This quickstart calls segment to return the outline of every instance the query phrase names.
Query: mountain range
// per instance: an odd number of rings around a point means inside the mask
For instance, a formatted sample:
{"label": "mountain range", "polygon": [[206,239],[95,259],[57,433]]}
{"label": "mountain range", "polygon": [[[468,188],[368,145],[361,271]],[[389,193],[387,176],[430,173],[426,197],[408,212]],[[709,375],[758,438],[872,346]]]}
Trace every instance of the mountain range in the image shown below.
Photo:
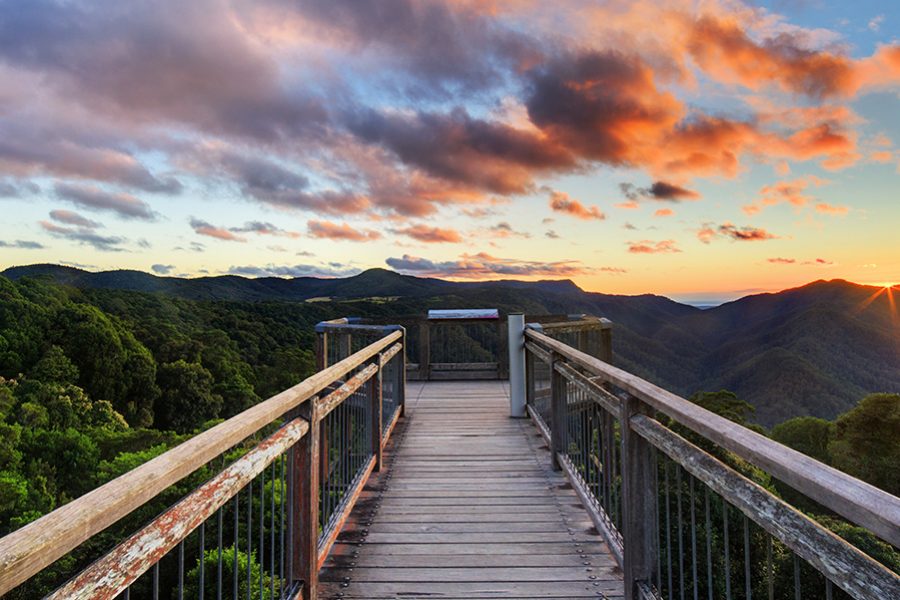
{"label": "mountain range", "polygon": [[871,392],[900,392],[900,317],[892,295],[900,290],[860,285],[842,280],[820,281],[775,293],[757,294],[704,310],[651,294],[631,296],[586,292],[569,280],[458,282],[408,276],[377,268],[347,278],[331,279],[304,277],[291,279],[226,276],[189,279],[160,277],[137,271],[121,270],[95,273],[58,265],[32,265],[9,268],[1,273],[8,278],[36,277],[83,289],[109,289],[170,295],[193,301],[268,302],[299,302],[327,297],[347,314],[356,314],[367,305],[357,300],[376,297],[386,299],[381,312],[390,311],[392,302],[405,313],[430,308],[488,307],[530,313],[586,313],[609,318],[614,324],[613,342],[615,363],[677,393],[687,396],[697,391],[730,390],[756,407],[754,420],[768,427],[793,416],[810,415],[832,419]]}

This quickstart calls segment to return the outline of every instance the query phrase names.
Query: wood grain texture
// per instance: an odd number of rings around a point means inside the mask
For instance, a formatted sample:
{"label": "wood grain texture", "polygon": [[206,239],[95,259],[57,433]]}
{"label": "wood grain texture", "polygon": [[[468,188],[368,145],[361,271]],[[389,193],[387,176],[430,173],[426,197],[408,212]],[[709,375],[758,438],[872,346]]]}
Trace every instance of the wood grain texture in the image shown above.
{"label": "wood grain texture", "polygon": [[372,475],[320,573],[319,598],[599,598],[599,592],[614,600],[622,597],[621,570],[563,474],[552,470],[545,442],[529,421],[508,417],[508,394],[506,382],[488,381],[480,382],[408,382],[406,416],[385,448],[384,471]]}

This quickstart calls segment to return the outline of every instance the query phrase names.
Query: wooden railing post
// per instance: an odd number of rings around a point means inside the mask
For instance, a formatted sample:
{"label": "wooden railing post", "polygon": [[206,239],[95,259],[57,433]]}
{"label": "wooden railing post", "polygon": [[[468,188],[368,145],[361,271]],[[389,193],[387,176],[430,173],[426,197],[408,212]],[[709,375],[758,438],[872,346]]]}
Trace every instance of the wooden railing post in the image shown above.
{"label": "wooden railing post", "polygon": [[294,572],[303,583],[302,600],[316,600],[318,585],[318,546],[319,528],[320,420],[318,412],[318,399],[314,397],[310,399],[300,407],[300,415],[309,422],[309,432],[298,444],[299,448],[295,455],[294,492],[295,496],[293,500],[299,520],[294,529],[295,539],[291,541],[294,547]]}
{"label": "wooden railing post", "polygon": [[401,341],[402,347],[401,351],[396,358],[397,362],[396,371],[396,379],[394,388],[396,396],[395,400],[399,403],[399,417],[405,417],[406,393],[407,361],[407,333],[405,327],[401,327],[402,336]]}
{"label": "wooden railing post", "polygon": [[419,376],[421,380],[426,381],[430,379],[430,322],[426,319],[419,324]]}
{"label": "wooden railing post", "polygon": [[340,335],[339,340],[339,360],[342,360],[348,357],[352,354],[352,333],[345,333]]}
{"label": "wooden railing post", "polygon": [[[382,390],[382,378],[383,370],[379,365],[377,373],[368,381],[368,392],[370,403],[370,410],[371,420],[370,424],[371,434],[371,451],[375,458],[374,471],[379,472],[382,467],[383,456],[382,447],[383,413]],[[380,354],[375,356],[374,364],[380,365]]]}
{"label": "wooden railing post", "polygon": [[623,565],[626,600],[639,599],[638,584],[649,585],[656,565],[657,542],[656,537],[656,525],[657,473],[653,445],[631,429],[630,418],[637,414],[652,414],[651,408],[630,394],[622,403],[620,416],[622,489],[622,530],[624,553]]}
{"label": "wooden railing post", "polygon": [[564,360],[557,352],[552,352],[550,365],[551,377],[551,421],[550,425],[551,441],[550,447],[553,470],[562,470],[558,455],[564,450],[566,421],[567,386],[565,377],[555,368],[557,363]]}
{"label": "wooden railing post", "polygon": [[608,319],[600,318],[602,326],[599,333],[600,335],[600,351],[597,357],[607,363],[612,364],[613,357],[612,344],[612,330],[611,323]]}
{"label": "wooden railing post", "polygon": [[317,372],[327,368],[328,340],[328,334],[325,330],[320,332],[317,332],[315,342],[315,355]]}

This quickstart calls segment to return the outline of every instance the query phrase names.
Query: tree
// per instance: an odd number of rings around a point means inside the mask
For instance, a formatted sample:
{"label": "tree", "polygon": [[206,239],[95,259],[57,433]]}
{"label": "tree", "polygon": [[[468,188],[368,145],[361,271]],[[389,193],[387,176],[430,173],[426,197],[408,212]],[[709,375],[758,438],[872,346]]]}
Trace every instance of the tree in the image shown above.
{"label": "tree", "polygon": [[222,407],[222,398],[213,392],[213,376],[200,364],[179,360],[175,362],[162,365],[158,372],[158,381],[161,393],[157,401],[155,412],[156,420],[155,424],[158,428],[175,430],[182,433],[196,429],[208,420],[218,417]]}
{"label": "tree", "polygon": [[798,417],[784,422],[774,427],[771,432],[772,439],[792,448],[826,464],[831,464],[831,455],[828,449],[833,426],[829,421],[814,417]]}
{"label": "tree", "polygon": [[50,348],[29,372],[29,378],[46,383],[73,384],[77,383],[79,375],[78,369],[59,346],[53,344]]}
{"label": "tree", "polygon": [[857,406],[839,417],[835,422],[834,433],[829,448],[835,467],[857,477],[894,495],[900,495],[900,410],[900,394],[877,393],[869,395],[862,399]]}
{"label": "tree", "polygon": [[[259,600],[270,597],[271,588],[274,583],[275,598],[281,597],[282,581],[277,577],[273,578],[263,570],[258,561],[255,551],[249,555],[241,550],[235,550],[233,546],[229,546],[222,549],[222,580],[225,592],[230,593],[234,578],[235,551],[237,554],[238,590],[248,590],[250,599]],[[204,593],[202,597],[215,598],[217,591],[217,579],[216,575],[219,564],[219,556],[217,548],[204,552],[204,568],[207,575],[204,584]],[[201,597],[199,583],[200,561],[198,557],[197,564],[185,575],[184,598],[196,598]],[[250,570],[250,577],[248,582],[248,562]],[[173,590],[173,598],[176,597],[177,590]],[[260,587],[263,592],[260,596]]]}

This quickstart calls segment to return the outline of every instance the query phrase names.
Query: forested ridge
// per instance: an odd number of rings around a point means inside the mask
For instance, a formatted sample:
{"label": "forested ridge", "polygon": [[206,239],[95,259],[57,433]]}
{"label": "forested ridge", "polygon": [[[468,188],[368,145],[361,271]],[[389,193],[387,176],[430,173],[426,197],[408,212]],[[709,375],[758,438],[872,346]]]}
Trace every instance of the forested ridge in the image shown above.
{"label": "forested ridge", "polygon": [[[839,280],[819,281],[777,293],[755,294],[705,311],[652,294],[631,296],[586,292],[569,280],[460,282],[408,276],[376,268],[351,277],[338,279],[217,276],[186,279],[119,270],[94,273],[56,265],[34,265],[8,268],[3,274],[11,279],[39,277],[78,288],[116,314],[128,308],[130,300],[113,307],[107,300],[109,294],[126,291],[151,293],[146,297],[180,299],[181,317],[194,310],[204,312],[208,303],[230,301],[235,310],[256,314],[260,306],[270,306],[269,316],[276,319],[314,314],[317,309],[332,316],[422,314],[428,308],[493,307],[505,312],[548,313],[586,313],[609,318],[614,322],[614,350],[616,364],[685,397],[699,390],[731,389],[756,408],[752,420],[769,427],[793,417],[810,415],[831,420],[855,405],[864,395],[877,392],[900,392],[900,314],[886,289]],[[141,328],[140,319],[131,319]]]}
{"label": "forested ridge", "polygon": [[[344,298],[315,302],[191,300],[165,293],[77,287],[26,277],[12,281],[0,275],[0,536],[5,534],[165,451],[196,432],[304,379],[314,371],[313,326],[319,321],[349,314],[384,317],[423,313],[427,308],[484,305],[534,312],[616,313],[615,358],[627,368],[647,357],[642,373],[671,373],[673,369],[691,367],[676,355],[690,353],[684,348],[666,348],[663,343],[672,322],[700,312],[656,296],[589,298],[567,304],[573,292],[563,286],[489,286],[431,296]],[[900,394],[860,394],[857,405],[830,420],[804,415],[779,424],[768,433],[775,439],[895,494],[900,494],[896,465],[900,463]],[[58,578],[175,501],[241,452],[240,447],[182,481],[122,523],[94,539],[37,578],[32,588],[47,591]],[[786,488],[753,471],[758,481],[828,522],[840,534],[850,537],[894,569],[900,569],[898,553]],[[753,406],[728,391],[693,395],[692,400],[741,423],[758,428]],[[739,363],[761,361],[737,341],[728,358]],[[805,344],[848,342],[831,339],[827,326],[820,341],[806,339]],[[698,387],[690,391],[716,390],[728,386]]]}

